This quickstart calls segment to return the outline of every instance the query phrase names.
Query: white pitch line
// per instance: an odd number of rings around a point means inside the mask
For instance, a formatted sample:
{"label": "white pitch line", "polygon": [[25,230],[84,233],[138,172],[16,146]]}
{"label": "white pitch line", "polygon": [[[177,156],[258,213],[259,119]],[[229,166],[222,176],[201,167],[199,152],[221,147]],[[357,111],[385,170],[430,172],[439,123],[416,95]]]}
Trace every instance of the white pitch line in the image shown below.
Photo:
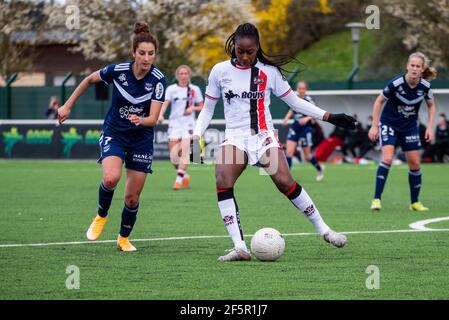
{"label": "white pitch line", "polygon": [[432,230],[436,230],[424,226],[431,223],[432,223],[449,220],[449,217],[442,217],[438,218],[434,218],[425,220],[418,221],[409,225],[410,228],[418,230],[427,231]]}
{"label": "white pitch line", "polygon": [[[94,244],[109,243],[115,243],[117,240],[104,240],[100,241],[87,241],[65,242],[43,243],[17,244],[1,244],[0,248],[23,247],[34,247],[66,245]],[[429,229],[423,230],[409,229],[404,230],[388,230],[366,231],[356,231],[340,232],[346,234],[372,234],[395,233],[425,232],[448,232],[449,229]],[[183,240],[200,239],[227,238],[230,236],[226,235],[208,235],[206,236],[195,236],[173,237],[158,238],[138,239],[132,239],[132,242],[157,241]],[[286,234],[281,234],[284,236],[317,236],[317,233],[288,233]],[[250,234],[245,236],[251,237],[254,235]]]}

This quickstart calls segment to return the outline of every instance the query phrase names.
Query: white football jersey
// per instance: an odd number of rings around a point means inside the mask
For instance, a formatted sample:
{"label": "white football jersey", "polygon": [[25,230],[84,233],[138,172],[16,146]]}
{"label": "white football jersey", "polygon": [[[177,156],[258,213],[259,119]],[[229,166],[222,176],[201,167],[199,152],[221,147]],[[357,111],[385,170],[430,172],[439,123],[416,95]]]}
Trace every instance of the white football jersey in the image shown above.
{"label": "white football jersey", "polygon": [[167,87],[165,95],[165,100],[170,102],[170,112],[169,121],[175,120],[186,121],[195,121],[195,113],[190,114],[192,115],[184,116],[183,114],[186,108],[194,105],[203,101],[203,96],[199,87],[190,83],[187,87],[182,87],[177,84],[173,84]]}
{"label": "white football jersey", "polygon": [[272,118],[269,108],[271,92],[280,98],[288,94],[292,89],[276,67],[264,64],[258,61],[253,66],[246,68],[241,67],[235,64],[234,61],[228,60],[219,63],[214,66],[211,71],[206,89],[206,97],[217,100],[222,97],[224,105],[224,113],[226,124],[226,132],[229,133],[255,134],[274,129]]}

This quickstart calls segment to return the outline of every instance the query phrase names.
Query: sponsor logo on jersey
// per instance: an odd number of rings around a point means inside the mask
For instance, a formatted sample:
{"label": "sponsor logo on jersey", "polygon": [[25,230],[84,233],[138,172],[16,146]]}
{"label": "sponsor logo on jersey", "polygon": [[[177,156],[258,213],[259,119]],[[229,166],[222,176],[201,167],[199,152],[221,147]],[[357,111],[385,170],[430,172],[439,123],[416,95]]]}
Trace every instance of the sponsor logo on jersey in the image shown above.
{"label": "sponsor logo on jersey", "polygon": [[241,97],[243,99],[260,99],[264,98],[265,93],[263,92],[265,91],[248,91],[250,92],[243,91]]}
{"label": "sponsor logo on jersey", "polygon": [[229,92],[225,92],[225,99],[226,99],[228,104],[230,104],[232,99],[235,98],[239,98],[241,97],[237,94],[233,93],[233,91],[231,90],[227,91]]}
{"label": "sponsor logo on jersey", "polygon": [[404,118],[408,118],[411,116],[412,116],[416,115],[416,111],[414,106],[407,106],[401,105],[396,108],[398,108],[398,112],[404,116]]}
{"label": "sponsor logo on jersey", "polygon": [[223,220],[225,224],[226,225],[233,224],[234,222],[234,216],[230,216],[228,215],[224,217]]}
{"label": "sponsor logo on jersey", "polygon": [[158,82],[156,86],[155,91],[156,99],[161,99],[164,92],[164,90],[163,86],[161,82]]}
{"label": "sponsor logo on jersey", "polygon": [[424,94],[423,90],[418,90],[417,93],[420,97],[421,96]]}
{"label": "sponsor logo on jersey", "polygon": [[131,105],[132,106],[124,106],[119,109],[119,113],[121,118],[127,119],[130,114],[144,115],[143,114],[143,107],[139,107]]}

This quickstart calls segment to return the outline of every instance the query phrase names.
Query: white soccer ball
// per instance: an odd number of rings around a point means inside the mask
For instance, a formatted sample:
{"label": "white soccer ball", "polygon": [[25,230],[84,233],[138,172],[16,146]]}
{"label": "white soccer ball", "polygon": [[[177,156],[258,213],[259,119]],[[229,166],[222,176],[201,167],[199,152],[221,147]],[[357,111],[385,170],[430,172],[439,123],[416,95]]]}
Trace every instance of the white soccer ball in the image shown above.
{"label": "white soccer ball", "polygon": [[251,251],[256,257],[258,259],[262,261],[274,261],[280,258],[284,252],[285,248],[285,241],[283,237],[280,232],[275,229],[271,228],[262,228],[256,232],[253,236],[251,240]]}

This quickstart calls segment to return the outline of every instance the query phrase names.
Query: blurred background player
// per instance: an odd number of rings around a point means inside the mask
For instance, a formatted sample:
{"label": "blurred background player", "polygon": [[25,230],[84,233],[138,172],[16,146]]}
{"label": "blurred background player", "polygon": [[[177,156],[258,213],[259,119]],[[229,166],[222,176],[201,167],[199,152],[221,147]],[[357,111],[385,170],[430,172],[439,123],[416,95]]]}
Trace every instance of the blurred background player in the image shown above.
{"label": "blurred background player", "polygon": [[240,222],[239,211],[233,189],[236,182],[248,164],[264,168],[278,189],[290,200],[297,210],[306,216],[324,240],[337,247],[343,247],[347,240],[345,235],[333,231],[324,221],[312,200],[304,189],[293,180],[285,157],[275,132],[269,108],[271,92],[276,95],[296,111],[341,126],[353,127],[355,120],[351,117],[344,114],[331,114],[298,97],[291,89],[281,72],[280,68],[292,59],[281,57],[267,57],[260,45],[258,29],[252,23],[245,23],[238,26],[236,30],[226,41],[226,53],[232,58],[214,65],[210,73],[206,90],[205,105],[198,118],[193,137],[193,144],[198,146],[200,138],[207,128],[212,118],[218,99],[223,98],[226,128],[225,139],[219,147],[215,170],[218,205],[222,219],[235,247],[227,254],[218,258],[221,262],[244,260],[251,260],[251,255],[245,243]]}
{"label": "blurred background player", "polygon": [[[313,144],[312,127],[311,123],[312,117],[304,115],[305,114],[295,112],[290,108],[283,120],[282,124],[283,126],[287,125],[290,118],[294,115],[294,121],[290,126],[286,144],[286,156],[289,168],[291,168],[292,162],[292,158],[295,154],[299,143],[304,155],[304,160],[310,162],[315,168],[317,170],[316,181],[320,182],[324,177],[324,168],[315,158],[311,152],[311,149]],[[312,98],[307,93],[308,88],[306,82],[298,82],[296,93],[299,97],[315,105],[316,105]]]}
{"label": "blurred background player", "polygon": [[176,70],[175,75],[178,83],[168,86],[165,96],[165,102],[163,103],[159,118],[158,123],[164,122],[164,115],[168,107],[170,106],[168,133],[170,157],[177,173],[176,179],[173,185],[173,190],[179,190],[182,186],[188,188],[190,184],[190,178],[187,172],[189,150],[191,137],[195,126],[195,112],[201,111],[203,104],[203,96],[199,87],[190,82],[192,73],[190,67],[186,65],[180,65]]}
{"label": "blurred background player", "polygon": [[51,96],[50,98],[49,105],[45,113],[45,115],[47,118],[48,119],[58,119],[58,109],[60,106],[57,96]]}
{"label": "blurred background player", "polygon": [[[395,143],[399,144],[406,155],[409,168],[409,182],[411,203],[409,209],[417,211],[429,211],[418,199],[422,183],[420,164],[420,153],[421,145],[418,122],[418,114],[421,103],[425,99],[428,109],[428,122],[424,140],[429,141],[433,139],[433,123],[436,109],[430,81],[436,77],[435,69],[429,67],[429,59],[419,51],[410,55],[406,66],[407,72],[393,79],[384,89],[382,94],[377,97],[373,109],[373,122],[368,135],[372,141],[380,140],[382,154],[381,159],[376,175],[376,181],[374,198],[371,205],[371,210],[381,210],[381,197],[395,153]],[[382,114],[380,113],[383,105]]]}
{"label": "blurred background player", "polygon": [[119,250],[128,252],[136,250],[128,238],[134,226],[139,206],[139,198],[146,180],[147,174],[152,172],[153,141],[154,137],[153,126],[157,123],[164,97],[166,84],[164,75],[153,65],[158,47],[158,40],[149,30],[148,24],[144,22],[137,22],[134,27],[134,36],[132,42],[132,49],[133,61],[109,65],[102,69],[94,72],[82,81],[65,104],[58,110],[60,124],[69,117],[71,109],[80,96],[93,84],[102,81],[108,84],[114,83],[111,105],[104,122],[102,135],[99,140],[100,146],[100,161],[103,171],[103,178],[99,188],[98,214],[94,219],[87,232],[87,239],[92,240],[98,240],[107,221],[107,217],[115,189],[121,177],[123,161],[126,169],[125,198],[119,234],[117,240],[117,246]]}

